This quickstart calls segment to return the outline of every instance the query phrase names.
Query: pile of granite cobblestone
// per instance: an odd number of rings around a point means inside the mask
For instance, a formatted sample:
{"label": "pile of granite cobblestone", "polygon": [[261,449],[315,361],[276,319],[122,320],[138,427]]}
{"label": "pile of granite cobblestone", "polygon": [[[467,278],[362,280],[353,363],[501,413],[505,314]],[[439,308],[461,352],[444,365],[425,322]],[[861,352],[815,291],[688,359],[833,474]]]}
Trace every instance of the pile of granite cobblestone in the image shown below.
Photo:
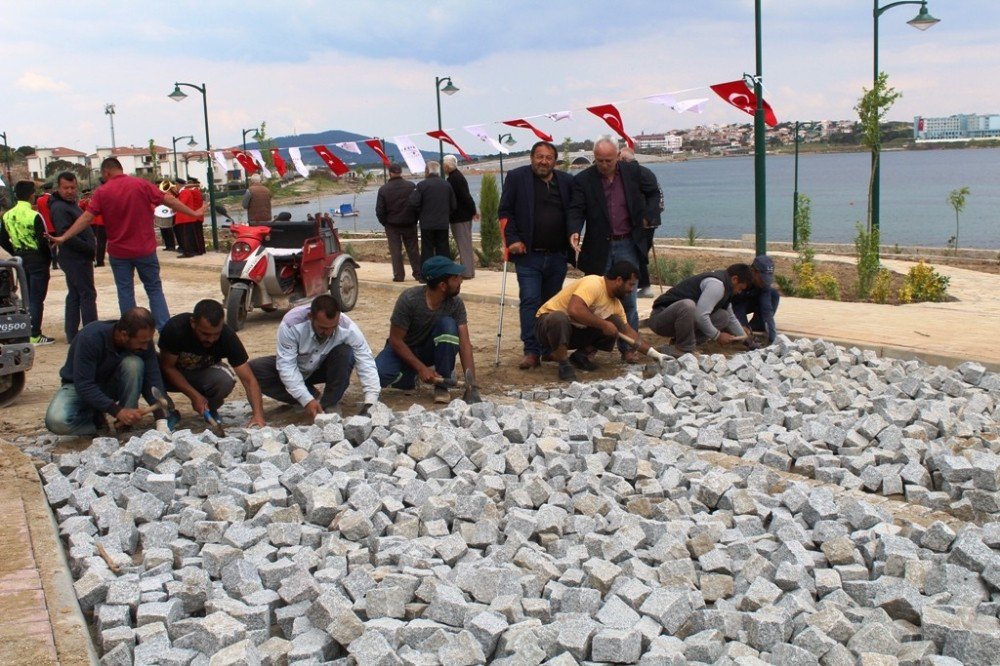
{"label": "pile of granite cobblestone", "polygon": [[736,356],[684,356],[655,373],[522,392],[505,401],[396,412],[377,404],[368,416],[321,415],[313,425],[231,431],[221,440],[208,432],[145,433],[124,443],[101,437],[82,453],[52,454],[40,473],[63,538],[81,606],[91,619],[103,664],[572,664],[576,663],[845,665],[995,663],[1000,647],[1000,377],[971,362],[952,369],[889,359],[819,341],[780,339],[769,348]]}

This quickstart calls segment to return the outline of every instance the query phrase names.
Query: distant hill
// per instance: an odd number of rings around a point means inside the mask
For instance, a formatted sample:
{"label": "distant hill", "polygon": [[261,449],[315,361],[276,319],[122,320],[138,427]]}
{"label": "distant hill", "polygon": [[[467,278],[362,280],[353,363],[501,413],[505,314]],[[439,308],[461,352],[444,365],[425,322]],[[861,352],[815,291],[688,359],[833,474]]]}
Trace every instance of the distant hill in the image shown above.
{"label": "distant hill", "polygon": [[[341,130],[329,130],[325,132],[277,137],[271,139],[277,147],[283,149],[298,146],[304,148],[301,152],[303,160],[307,165],[324,166],[323,162],[310,146],[321,144],[326,145],[336,156],[349,165],[353,163],[359,166],[382,166],[380,156],[362,142],[371,137]],[[385,151],[390,160],[401,164],[405,164],[401,153],[390,138],[385,138]],[[361,151],[360,155],[340,148],[332,144],[355,141]],[[438,152],[421,150],[425,161],[438,160]],[[445,154],[451,152],[457,154],[453,147],[445,142]],[[248,143],[248,148],[259,148],[257,143]],[[470,137],[470,142],[476,141]],[[456,137],[457,142],[462,140]],[[471,153],[471,157],[477,157]]]}

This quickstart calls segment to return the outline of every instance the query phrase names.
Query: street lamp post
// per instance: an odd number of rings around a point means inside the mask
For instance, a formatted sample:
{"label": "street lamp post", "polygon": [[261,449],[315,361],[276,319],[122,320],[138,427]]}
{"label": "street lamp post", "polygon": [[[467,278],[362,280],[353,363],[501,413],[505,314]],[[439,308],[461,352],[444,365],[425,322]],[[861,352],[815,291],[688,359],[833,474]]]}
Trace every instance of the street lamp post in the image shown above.
{"label": "street lamp post", "polygon": [[187,147],[193,147],[197,145],[197,143],[192,135],[185,135],[178,137],[172,137],[172,143],[173,147],[172,149],[173,155],[174,177],[175,179],[179,178],[179,174],[176,147],[177,142],[185,138],[190,139]]}
{"label": "street lamp post", "polygon": [[[879,74],[878,55],[879,33],[879,19],[881,15],[891,8],[903,5],[921,5],[916,17],[906,23],[922,31],[926,30],[940,21],[929,14],[926,0],[902,0],[879,7],[879,0],[873,0],[873,89],[877,83]],[[880,224],[880,159],[873,153],[872,177],[871,228],[872,233],[878,232]]]}
{"label": "street lamp post", "polygon": [[218,227],[215,206],[215,185],[212,164],[207,105],[207,89],[204,83],[200,85],[188,83],[175,82],[175,89],[168,96],[172,99],[179,102],[188,96],[181,90],[181,86],[192,88],[200,92],[203,98],[203,108],[206,138],[206,151],[208,156],[207,165],[207,173],[209,192],[209,202],[211,221],[212,240],[215,251],[219,251],[218,234]]}
{"label": "street lamp post", "polygon": [[[435,82],[437,109],[438,131],[443,131],[442,122],[440,93],[443,92],[447,95],[452,95],[460,90],[453,85],[450,75],[443,77],[435,77]],[[443,142],[439,137],[439,165],[442,170],[441,174],[443,178]],[[442,89],[441,84],[446,81],[447,83]]]}
{"label": "street lamp post", "polygon": [[765,165],[765,138],[762,81],[762,49],[761,20],[761,0],[755,0],[755,26],[756,70],[753,87],[756,98],[756,106],[754,116],[754,135],[755,157],[754,165],[755,181],[755,251],[757,255],[765,255],[767,250],[766,235],[766,188]]}
{"label": "street lamp post", "polygon": [[10,164],[10,153],[7,136],[6,132],[2,132],[0,135],[3,139],[4,145],[4,162],[6,179],[8,187],[12,189],[13,185],[11,181]]}
{"label": "street lamp post", "polygon": [[[252,128],[248,129],[242,129],[242,145],[244,154],[248,153],[247,152],[246,137],[249,132],[253,132],[253,138],[259,141],[261,137],[260,132],[258,128]],[[248,186],[248,175],[244,169],[245,182],[245,186]]]}
{"label": "street lamp post", "polygon": [[798,223],[799,219],[798,210],[799,212],[798,204],[799,194],[798,190],[799,144],[799,134],[800,122],[796,121],[795,125],[794,146],[794,177],[793,200],[792,237],[792,246],[793,250],[798,250]]}
{"label": "street lamp post", "polygon": [[[498,143],[504,143],[508,146],[512,146],[516,144],[516,141],[509,132],[498,136]],[[504,178],[503,159],[503,152],[499,152],[500,184],[500,190],[502,191]]]}

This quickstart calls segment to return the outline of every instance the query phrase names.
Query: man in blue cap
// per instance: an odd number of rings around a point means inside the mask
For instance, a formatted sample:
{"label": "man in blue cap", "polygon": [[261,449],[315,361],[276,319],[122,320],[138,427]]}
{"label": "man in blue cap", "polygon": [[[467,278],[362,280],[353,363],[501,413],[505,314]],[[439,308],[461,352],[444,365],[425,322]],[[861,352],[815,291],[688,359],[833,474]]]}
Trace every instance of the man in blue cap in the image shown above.
{"label": "man in blue cap", "polygon": [[466,309],[459,295],[465,268],[444,256],[432,256],[422,263],[421,274],[427,284],[406,289],[398,298],[391,315],[389,336],[385,347],[375,359],[381,386],[402,389],[413,389],[418,377],[422,382],[435,386],[435,402],[446,403],[450,400],[448,385],[455,385],[453,376],[456,356],[460,356],[463,368],[474,372],[473,350],[469,333]]}
{"label": "man in blue cap", "polygon": [[[766,334],[767,345],[773,343],[777,334],[774,317],[780,301],[780,295],[777,289],[773,287],[774,273],[774,264],[772,259],[764,254],[755,258],[751,265],[752,282],[749,287],[741,293],[734,296],[731,301],[732,310],[737,319],[747,332],[746,345],[751,348],[758,346],[753,335],[756,331]],[[748,315],[753,315],[753,319],[748,319]]]}

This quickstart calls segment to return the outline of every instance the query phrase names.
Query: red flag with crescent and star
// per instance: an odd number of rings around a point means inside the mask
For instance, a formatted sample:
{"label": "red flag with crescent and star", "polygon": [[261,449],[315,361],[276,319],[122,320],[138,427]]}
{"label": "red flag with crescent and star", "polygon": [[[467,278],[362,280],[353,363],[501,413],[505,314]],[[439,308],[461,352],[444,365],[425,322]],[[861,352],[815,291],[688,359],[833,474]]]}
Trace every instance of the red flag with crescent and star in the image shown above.
{"label": "red flag with crescent and star", "polygon": [[615,106],[611,104],[604,104],[587,108],[587,110],[600,118],[627,143],[630,148],[634,148],[634,140],[625,132],[621,115]]}
{"label": "red flag with crescent and star", "polygon": [[349,172],[349,168],[324,145],[313,145],[313,149],[337,177],[341,176]]}
{"label": "red flag with crescent and star", "polygon": [[251,156],[240,150],[233,150],[232,152],[234,157],[238,162],[248,176],[257,173],[260,169]]}
{"label": "red flag with crescent and star", "polygon": [[441,140],[453,146],[462,156],[466,161],[471,162],[471,158],[464,151],[444,130],[435,130],[427,132],[427,135],[433,138]]}
{"label": "red flag with crescent and star", "polygon": [[522,119],[514,119],[516,120],[503,121],[503,124],[513,127],[531,130],[538,138],[544,141],[550,142],[554,141],[552,135],[547,134],[537,128],[526,120]]}
{"label": "red flag with crescent and star", "polygon": [[384,149],[381,139],[370,139],[363,142],[368,146],[376,153],[377,153],[386,167],[391,166],[390,160],[384,150]]}
{"label": "red flag with crescent and star", "polygon": [[[757,102],[754,92],[749,88],[743,79],[734,81],[711,85],[710,88],[724,100],[733,106],[750,115],[754,116]],[[772,109],[767,102],[763,100],[763,104],[765,124],[770,127],[776,126],[778,122]]]}
{"label": "red flag with crescent and star", "polygon": [[272,148],[271,151],[272,160],[275,168],[278,172],[280,177],[283,177],[287,172],[287,166],[284,160],[281,156],[279,148]]}

